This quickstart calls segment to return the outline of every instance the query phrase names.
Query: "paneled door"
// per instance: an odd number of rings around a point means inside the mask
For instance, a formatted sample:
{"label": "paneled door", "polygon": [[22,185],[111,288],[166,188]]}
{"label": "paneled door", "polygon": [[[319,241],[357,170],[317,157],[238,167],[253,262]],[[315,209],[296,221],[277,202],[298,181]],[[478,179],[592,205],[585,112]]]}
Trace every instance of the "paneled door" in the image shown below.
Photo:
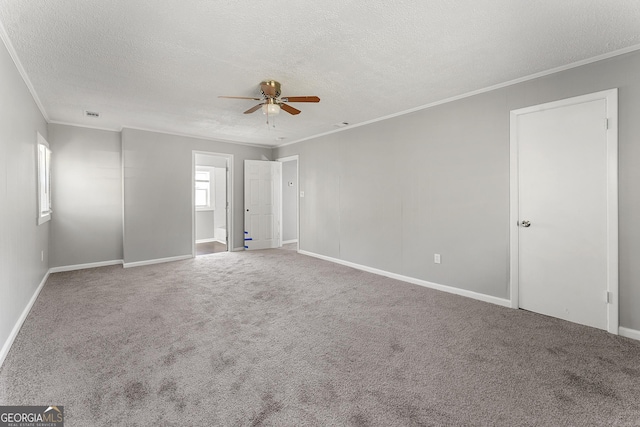
{"label": "paneled door", "polygon": [[281,195],[281,162],[245,160],[244,165],[244,180],[244,207],[245,211],[244,220],[245,228],[244,233],[245,239],[244,246],[245,250],[276,248],[281,246],[280,225]]}

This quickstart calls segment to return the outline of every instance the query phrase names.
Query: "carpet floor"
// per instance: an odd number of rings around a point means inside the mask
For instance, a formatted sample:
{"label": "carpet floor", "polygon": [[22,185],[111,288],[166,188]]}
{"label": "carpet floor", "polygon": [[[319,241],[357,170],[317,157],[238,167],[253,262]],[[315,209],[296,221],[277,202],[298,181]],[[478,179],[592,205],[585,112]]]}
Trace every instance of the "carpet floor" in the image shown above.
{"label": "carpet floor", "polygon": [[541,315],[506,308],[385,278],[284,250],[229,252],[177,262],[126,269],[116,266],[51,274],[0,370],[0,405],[64,405],[66,426],[196,426],[433,426],[448,425],[549,426],[640,425],[640,342]]}

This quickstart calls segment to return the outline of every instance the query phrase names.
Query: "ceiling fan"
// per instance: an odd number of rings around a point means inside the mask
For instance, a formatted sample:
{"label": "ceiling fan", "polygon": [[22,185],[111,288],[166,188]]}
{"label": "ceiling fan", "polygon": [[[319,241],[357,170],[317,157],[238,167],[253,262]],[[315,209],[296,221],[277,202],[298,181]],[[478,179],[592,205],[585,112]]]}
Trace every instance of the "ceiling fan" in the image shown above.
{"label": "ceiling fan", "polygon": [[219,98],[244,99],[262,101],[264,101],[244,112],[244,114],[250,114],[261,108],[264,114],[271,115],[275,115],[279,113],[281,109],[293,115],[298,115],[301,111],[285,103],[286,102],[312,102],[316,103],[320,101],[320,97],[313,96],[280,97],[281,93],[281,84],[273,80],[260,82],[260,89],[262,94],[262,98],[250,97],[224,96],[219,96]]}

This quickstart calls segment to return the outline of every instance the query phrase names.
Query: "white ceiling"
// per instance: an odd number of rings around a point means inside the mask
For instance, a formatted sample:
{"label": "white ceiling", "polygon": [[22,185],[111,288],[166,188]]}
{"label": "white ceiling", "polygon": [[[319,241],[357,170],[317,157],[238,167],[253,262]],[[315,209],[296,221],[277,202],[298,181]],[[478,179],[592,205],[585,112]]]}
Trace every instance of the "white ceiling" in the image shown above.
{"label": "white ceiling", "polygon": [[[50,0],[44,1],[0,0],[0,19],[49,121],[118,130],[130,127],[222,140],[275,146],[335,130],[338,122],[358,124],[623,49],[640,47],[640,1],[632,0],[458,0],[360,0],[283,0],[259,1],[237,0],[119,0],[93,1]],[[217,95],[259,96],[259,83],[266,78],[281,81],[283,96],[318,95],[320,104],[295,103],[302,113],[294,117],[283,112],[275,119],[276,128],[268,128],[261,112],[243,115],[256,101],[221,99]],[[100,119],[84,117],[84,110],[101,112]]]}

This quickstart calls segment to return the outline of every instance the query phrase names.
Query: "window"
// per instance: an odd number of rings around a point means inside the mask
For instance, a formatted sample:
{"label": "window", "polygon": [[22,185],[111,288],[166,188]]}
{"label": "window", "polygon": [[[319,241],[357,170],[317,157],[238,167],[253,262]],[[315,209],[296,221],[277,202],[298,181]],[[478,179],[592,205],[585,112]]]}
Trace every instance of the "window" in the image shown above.
{"label": "window", "polygon": [[211,207],[211,188],[210,171],[196,171],[195,176],[195,204],[196,208],[202,209],[206,209]]}
{"label": "window", "polygon": [[51,160],[51,151],[46,140],[38,132],[37,137],[37,175],[38,205],[38,225],[45,223],[51,219],[51,168],[50,164]]}

